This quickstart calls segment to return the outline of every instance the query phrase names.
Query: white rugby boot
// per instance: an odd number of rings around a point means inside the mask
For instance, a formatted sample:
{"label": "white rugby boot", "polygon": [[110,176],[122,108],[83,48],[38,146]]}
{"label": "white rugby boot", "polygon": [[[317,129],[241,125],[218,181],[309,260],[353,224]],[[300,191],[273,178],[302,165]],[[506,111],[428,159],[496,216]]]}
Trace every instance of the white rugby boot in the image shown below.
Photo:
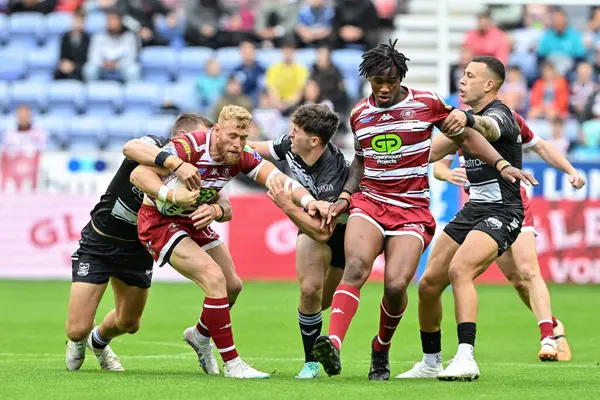
{"label": "white rugby boot", "polygon": [[556,341],[553,338],[547,337],[541,341],[541,347],[538,354],[538,358],[542,361],[558,361],[558,353]]}
{"label": "white rugby boot", "polygon": [[66,346],[66,369],[72,371],[80,369],[85,359],[86,339],[79,342],[74,342],[68,339]]}
{"label": "white rugby boot", "polygon": [[95,349],[92,344],[92,335],[89,335],[87,342],[87,346],[95,355],[102,369],[108,371],[124,371],[119,359],[108,344],[104,349]]}
{"label": "white rugby boot", "polygon": [[189,346],[193,348],[197,355],[200,366],[205,373],[212,375],[218,375],[220,371],[210,343],[210,338],[207,338],[198,333],[195,326],[193,326],[186,329],[183,334],[184,340]]}
{"label": "white rugby boot", "polygon": [[437,375],[437,379],[445,381],[470,381],[478,379],[480,375],[480,372],[477,364],[473,358],[459,355],[456,355],[447,367]]}
{"label": "white rugby boot", "polygon": [[242,361],[240,357],[238,357],[225,363],[225,371],[224,375],[229,378],[248,379],[265,379],[271,376],[267,373],[259,371],[253,368],[249,365]]}
{"label": "white rugby boot", "polygon": [[441,363],[438,363],[434,366],[427,364],[423,361],[419,361],[411,369],[403,373],[396,376],[396,378],[403,379],[426,379],[437,378],[438,374],[443,371],[443,367]]}

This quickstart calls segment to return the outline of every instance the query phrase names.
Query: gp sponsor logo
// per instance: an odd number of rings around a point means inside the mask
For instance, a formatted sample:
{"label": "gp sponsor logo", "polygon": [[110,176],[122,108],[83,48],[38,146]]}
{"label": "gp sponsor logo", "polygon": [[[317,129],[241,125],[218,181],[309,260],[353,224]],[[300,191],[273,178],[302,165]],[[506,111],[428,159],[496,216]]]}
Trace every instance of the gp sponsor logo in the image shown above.
{"label": "gp sponsor logo", "polygon": [[371,145],[374,150],[380,153],[385,153],[390,154],[395,151],[401,148],[402,144],[402,139],[394,134],[379,134],[371,139]]}

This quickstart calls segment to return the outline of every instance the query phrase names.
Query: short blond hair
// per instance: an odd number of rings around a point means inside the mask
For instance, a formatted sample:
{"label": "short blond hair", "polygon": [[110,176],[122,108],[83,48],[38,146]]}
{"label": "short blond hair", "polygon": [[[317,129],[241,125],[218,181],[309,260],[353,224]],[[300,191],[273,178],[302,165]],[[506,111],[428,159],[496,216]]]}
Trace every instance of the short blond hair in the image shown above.
{"label": "short blond hair", "polygon": [[232,120],[236,122],[236,127],[239,129],[248,129],[252,123],[252,116],[250,112],[245,108],[240,106],[234,105],[228,105],[223,107],[219,114],[218,120],[218,124],[221,125],[226,121],[230,121]]}

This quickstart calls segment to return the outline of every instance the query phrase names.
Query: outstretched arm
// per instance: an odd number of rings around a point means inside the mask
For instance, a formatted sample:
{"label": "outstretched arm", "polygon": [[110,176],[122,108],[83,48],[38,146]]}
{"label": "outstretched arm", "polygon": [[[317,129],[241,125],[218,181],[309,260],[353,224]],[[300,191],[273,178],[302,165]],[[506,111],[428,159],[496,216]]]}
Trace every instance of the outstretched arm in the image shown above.
{"label": "outstretched arm", "polygon": [[454,154],[458,151],[459,147],[455,142],[448,138],[443,134],[438,134],[433,138],[432,142],[429,162],[434,163],[438,161],[443,159],[446,155]]}
{"label": "outstretched arm", "polygon": [[585,184],[585,180],[577,171],[573,166],[559,150],[555,146],[541,138],[539,138],[537,142],[529,148],[534,151],[547,163],[553,167],[556,168],[569,175],[569,180],[572,186],[578,189],[582,188]]}
{"label": "outstretched arm", "polygon": [[270,161],[271,161],[275,160],[270,150],[271,142],[273,141],[247,141],[247,145],[249,146],[257,152],[261,157]]}
{"label": "outstretched arm", "polygon": [[312,208],[308,205],[313,202],[316,207],[316,199],[310,194],[308,190],[295,180],[289,177],[276,168],[274,164],[266,160],[264,160],[262,165],[254,177],[254,180],[260,185],[270,190],[272,180],[275,180],[282,184],[286,188],[291,187],[292,193],[292,198],[295,204],[306,209]]}
{"label": "outstretched arm", "polygon": [[473,115],[455,108],[445,119],[439,129],[449,137],[456,135],[460,135],[467,126],[467,118],[473,118],[474,122],[472,128],[478,132],[490,142],[495,142],[500,138],[501,134],[500,127],[497,121],[488,116]]}

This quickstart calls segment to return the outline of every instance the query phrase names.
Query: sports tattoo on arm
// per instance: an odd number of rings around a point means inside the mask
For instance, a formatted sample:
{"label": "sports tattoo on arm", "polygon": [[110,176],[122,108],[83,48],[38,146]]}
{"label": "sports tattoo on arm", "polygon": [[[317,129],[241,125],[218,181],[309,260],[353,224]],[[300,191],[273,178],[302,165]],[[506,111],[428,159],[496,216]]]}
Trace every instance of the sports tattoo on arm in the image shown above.
{"label": "sports tattoo on arm", "polygon": [[490,142],[496,142],[500,137],[500,129],[498,124],[493,118],[486,116],[482,116],[474,115],[475,123],[472,129],[474,129]]}

